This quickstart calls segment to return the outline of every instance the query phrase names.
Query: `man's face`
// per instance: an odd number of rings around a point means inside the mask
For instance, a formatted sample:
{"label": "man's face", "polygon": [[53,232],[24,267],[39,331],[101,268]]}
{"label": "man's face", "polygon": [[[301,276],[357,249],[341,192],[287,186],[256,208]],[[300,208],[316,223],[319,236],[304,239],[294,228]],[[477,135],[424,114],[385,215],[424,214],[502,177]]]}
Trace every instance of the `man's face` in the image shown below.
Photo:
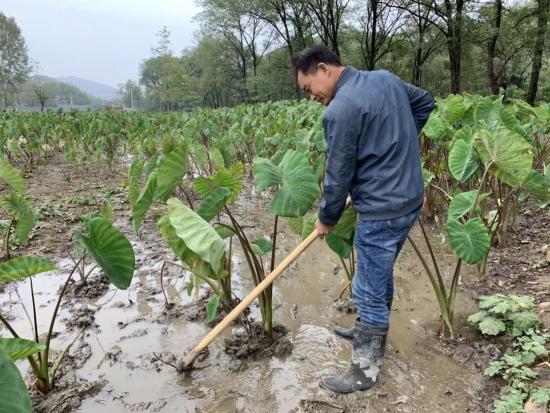
{"label": "man's face", "polygon": [[312,73],[304,73],[298,70],[297,81],[299,86],[303,91],[309,95],[310,99],[318,102],[326,106],[329,104],[332,99],[335,84],[337,80],[332,66],[323,63],[319,63],[316,71]]}

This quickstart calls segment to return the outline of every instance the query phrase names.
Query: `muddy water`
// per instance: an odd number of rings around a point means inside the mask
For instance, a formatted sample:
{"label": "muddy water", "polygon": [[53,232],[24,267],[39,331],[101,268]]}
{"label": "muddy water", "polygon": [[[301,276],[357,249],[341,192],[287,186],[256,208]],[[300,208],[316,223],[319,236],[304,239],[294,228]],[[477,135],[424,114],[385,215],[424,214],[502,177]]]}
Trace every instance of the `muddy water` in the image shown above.
{"label": "muddy water", "polygon": [[[59,332],[52,344],[59,350],[78,333],[78,328],[66,329],[64,320],[69,320],[83,307],[94,311],[93,324],[85,329],[82,339],[91,347],[91,355],[77,372],[78,376],[90,381],[101,379],[107,383],[97,394],[85,398],[77,411],[100,413],[143,411],[160,412],[354,412],[461,412],[475,405],[475,394],[480,385],[477,373],[436,351],[439,316],[431,286],[410,246],[406,245],[396,265],[396,294],[391,319],[388,350],[379,385],[372,391],[346,396],[334,396],[318,387],[320,378],[346,368],[351,354],[351,345],[331,332],[335,323],[352,323],[355,315],[344,315],[335,308],[334,303],[345,284],[345,275],[335,254],[322,242],[315,242],[276,283],[274,291],[274,320],[291,330],[293,351],[288,357],[263,360],[232,361],[223,351],[223,335],[210,345],[210,356],[199,365],[203,368],[181,376],[170,366],[159,361],[158,357],[172,364],[169,352],[180,356],[195,345],[209,330],[205,323],[166,317],[159,275],[163,257],[170,257],[153,224],[147,224],[142,239],[132,238],[139,267],[129,290],[121,291],[111,288],[97,299],[73,299],[63,305],[55,331]],[[70,261],[59,262],[62,271],[35,277],[40,331],[46,331],[57,292],[68,272]],[[28,282],[10,286],[0,296],[0,308],[14,317],[14,327],[30,338],[30,327],[14,290],[17,286],[24,302],[30,310]],[[258,236],[270,232],[273,219],[266,212],[266,202],[240,201],[239,215],[244,222],[258,224],[249,232]],[[180,305],[191,305],[197,297],[188,297],[185,291],[186,275],[170,268],[165,275],[169,300]],[[243,257],[237,253],[233,261],[233,274],[236,293],[241,297],[252,289]],[[282,219],[282,232],[278,240],[278,259],[284,257],[299,241],[287,231]],[[460,331],[469,331],[460,326],[467,314],[475,311],[474,304],[463,294],[459,294],[456,311]],[[442,270],[448,278],[452,270],[451,256],[442,244],[437,253],[443,260]],[[118,226],[131,235],[128,220],[119,220]],[[250,317],[258,319],[258,308],[254,305]],[[418,229],[414,228],[413,237],[419,239]],[[26,370],[26,364],[20,363],[21,370]],[[436,247],[441,242],[434,236]]]}

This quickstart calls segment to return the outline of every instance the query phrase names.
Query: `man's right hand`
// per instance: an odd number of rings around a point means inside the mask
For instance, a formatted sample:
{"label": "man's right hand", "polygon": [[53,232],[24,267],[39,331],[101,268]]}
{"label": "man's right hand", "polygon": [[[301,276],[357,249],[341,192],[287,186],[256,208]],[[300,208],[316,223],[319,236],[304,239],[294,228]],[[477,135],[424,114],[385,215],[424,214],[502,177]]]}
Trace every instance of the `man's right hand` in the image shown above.
{"label": "man's right hand", "polygon": [[318,238],[322,240],[322,238],[323,240],[325,235],[327,235],[334,230],[335,226],[334,225],[330,226],[321,223],[318,218],[315,224],[315,225],[318,232]]}

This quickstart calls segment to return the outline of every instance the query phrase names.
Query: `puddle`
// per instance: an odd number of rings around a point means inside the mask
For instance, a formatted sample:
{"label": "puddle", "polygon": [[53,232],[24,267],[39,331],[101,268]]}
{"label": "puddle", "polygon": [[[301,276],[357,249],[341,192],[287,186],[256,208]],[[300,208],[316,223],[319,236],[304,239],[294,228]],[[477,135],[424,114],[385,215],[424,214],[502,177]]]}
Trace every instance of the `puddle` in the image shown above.
{"label": "puddle", "polygon": [[[374,390],[345,396],[334,396],[318,387],[321,378],[347,368],[351,354],[351,344],[331,333],[335,323],[353,323],[355,316],[337,311],[334,305],[345,283],[344,270],[334,271],[340,266],[337,257],[324,243],[317,241],[299,258],[296,265],[274,283],[274,321],[283,325],[290,331],[293,347],[291,355],[269,359],[236,361],[224,352],[224,338],[230,335],[229,328],[209,346],[210,356],[202,363],[208,367],[182,375],[158,359],[169,360],[170,352],[180,357],[211,330],[203,323],[166,317],[159,276],[163,257],[172,257],[151,222],[145,224],[141,239],[131,236],[138,260],[138,268],[128,291],[119,291],[111,287],[100,298],[74,300],[62,306],[54,331],[59,332],[52,344],[58,350],[75,337],[79,330],[66,328],[65,322],[83,308],[93,309],[93,323],[86,329],[82,339],[91,347],[91,355],[75,373],[87,381],[105,380],[106,384],[94,395],[84,399],[76,411],[85,413],[152,412],[264,413],[271,412],[441,412],[463,410],[474,405],[480,382],[479,374],[436,351],[439,312],[431,285],[411,247],[407,243],[395,267],[396,293],[392,314],[387,353],[379,384]],[[34,277],[40,331],[45,332],[55,303],[56,293],[69,271],[70,261],[60,261],[63,271]],[[16,286],[25,305],[31,310],[28,280],[7,287],[0,297],[0,310],[14,317],[13,324],[23,337],[31,337],[29,323],[15,293]],[[266,199],[259,202],[242,201],[238,215],[256,224],[251,233],[268,234],[274,219],[267,213]],[[196,297],[189,297],[185,291],[187,277],[176,268],[166,267],[164,281],[169,301],[181,305],[190,305]],[[244,258],[238,254],[233,259],[232,267],[235,293],[242,298],[253,287],[248,277]],[[298,244],[299,240],[288,231],[281,219],[281,234],[278,239],[278,262]],[[475,304],[459,292],[456,313],[460,332],[468,331],[460,327],[467,315],[475,310]],[[448,279],[452,271],[452,257],[443,246],[437,254],[446,257],[441,268]],[[127,234],[132,234],[128,220],[121,220],[116,224]],[[253,304],[249,317],[259,320],[258,306]],[[411,234],[419,240],[419,231],[416,227]],[[19,366],[25,372],[28,366],[20,361]],[[8,332],[1,327],[0,332],[5,337]]]}

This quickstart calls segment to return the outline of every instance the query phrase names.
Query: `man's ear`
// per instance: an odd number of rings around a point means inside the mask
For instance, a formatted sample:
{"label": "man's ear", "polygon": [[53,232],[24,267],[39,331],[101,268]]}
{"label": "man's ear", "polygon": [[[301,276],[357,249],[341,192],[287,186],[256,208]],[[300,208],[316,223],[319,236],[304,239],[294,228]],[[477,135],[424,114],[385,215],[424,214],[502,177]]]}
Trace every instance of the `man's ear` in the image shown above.
{"label": "man's ear", "polygon": [[318,63],[317,68],[319,70],[323,73],[325,73],[325,74],[329,72],[329,68],[327,64],[323,62],[319,62],[321,63]]}

